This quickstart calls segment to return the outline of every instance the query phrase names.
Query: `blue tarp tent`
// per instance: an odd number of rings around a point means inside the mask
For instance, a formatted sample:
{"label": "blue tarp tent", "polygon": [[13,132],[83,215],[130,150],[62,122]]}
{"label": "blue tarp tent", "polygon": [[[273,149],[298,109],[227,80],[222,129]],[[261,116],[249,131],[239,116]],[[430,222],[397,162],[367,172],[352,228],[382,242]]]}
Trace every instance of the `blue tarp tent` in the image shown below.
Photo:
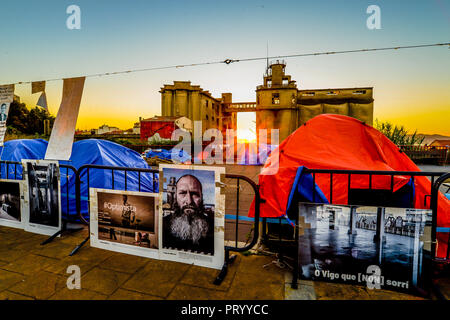
{"label": "blue tarp tent", "polygon": [[[1,156],[0,160],[5,161],[21,162],[22,159],[43,159],[47,148],[48,142],[42,139],[22,139],[18,140],[13,140],[5,142],[2,150],[1,151]],[[8,165],[8,177],[7,174],[7,164],[1,164],[1,178],[4,179],[8,178],[13,180],[15,177],[15,165]],[[17,179],[22,179],[22,167],[17,165],[17,170],[16,175]]]}
{"label": "blue tarp tent", "polygon": [[[77,169],[86,164],[93,164],[106,166],[150,169],[147,164],[137,152],[110,141],[93,139],[89,139],[73,143],[72,154],[70,161],[60,161],[60,164],[65,164],[73,166]],[[113,185],[112,178],[112,171],[101,169],[89,169],[89,188],[95,188],[112,189]],[[145,192],[159,192],[157,174],[154,178],[152,173],[141,173],[140,182],[140,191]],[[86,218],[88,211],[88,178],[87,171],[83,170],[80,177],[82,182],[81,187],[81,212]],[[69,188],[69,211],[71,215],[76,212],[75,203],[75,179],[69,170],[68,184]],[[127,181],[126,185],[128,191],[139,191],[139,174],[136,172],[127,172]],[[125,171],[114,171],[114,189],[125,190]],[[66,169],[61,169],[61,189],[62,195],[66,193],[67,188]],[[62,206],[66,205],[66,200],[62,196]]]}
{"label": "blue tarp tent", "polygon": [[[146,162],[141,158],[140,154],[134,151],[115,143],[109,141],[93,139],[78,141],[73,144],[71,160],[67,161],[60,161],[60,164],[64,164],[72,166],[77,169],[86,164],[92,164],[117,167],[144,168],[149,168]],[[32,140],[22,139],[24,140],[14,140],[6,142],[2,154],[1,160],[16,161],[20,162],[23,159],[44,159],[48,142],[40,139]],[[75,189],[75,178],[72,170],[61,167],[61,204],[63,217],[74,219],[76,214]],[[89,187],[97,188],[112,189],[112,174],[111,170],[89,169]],[[146,192],[158,192],[159,188],[157,178],[157,174],[154,178],[152,173],[142,173],[140,178],[141,182],[141,191]],[[85,218],[88,218],[88,194],[87,171],[83,170],[81,177],[82,184],[81,185],[81,212]],[[127,190],[132,191],[139,191],[139,177],[137,172],[127,172]],[[125,190],[125,173],[122,171],[114,171],[114,188]],[[14,180],[14,166],[10,164],[9,173],[9,178]],[[22,179],[22,169],[20,165],[17,168],[17,179]],[[6,165],[2,164],[2,178],[6,178]],[[67,202],[67,193],[70,199]]]}
{"label": "blue tarp tent", "polygon": [[[159,149],[157,150],[151,150],[147,152],[146,157],[149,158],[157,157],[161,159],[168,160],[172,160],[172,150],[169,150]],[[183,151],[183,149],[179,149],[179,157],[182,164],[191,160],[191,156]]]}

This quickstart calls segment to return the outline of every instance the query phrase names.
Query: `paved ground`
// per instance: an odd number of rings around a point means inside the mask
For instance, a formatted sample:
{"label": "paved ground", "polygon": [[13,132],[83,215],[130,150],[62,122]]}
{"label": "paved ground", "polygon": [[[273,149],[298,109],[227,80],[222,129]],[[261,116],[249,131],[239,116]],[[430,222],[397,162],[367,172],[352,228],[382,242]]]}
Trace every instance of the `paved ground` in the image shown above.
{"label": "paved ground", "polygon": [[[290,285],[290,273],[272,263],[275,257],[263,255],[238,256],[236,260],[230,267],[228,275],[220,287],[211,284],[219,271],[206,268],[172,262],[149,259],[93,248],[87,243],[74,257],[67,256],[71,251],[87,234],[87,230],[64,236],[45,246],[39,244],[47,237],[5,227],[0,227],[0,300],[36,299],[41,300],[93,300],[98,299],[153,300],[174,299],[178,300],[191,299],[229,300],[252,299],[276,300],[323,299],[421,299],[417,297],[380,290],[373,291],[357,286],[332,284],[321,282],[300,281],[299,290],[291,290]],[[81,290],[69,290],[66,285],[68,277],[67,268],[72,265],[78,265],[81,270]],[[450,292],[450,284],[447,280],[447,292]]]}
{"label": "paved ground", "polygon": [[[284,271],[273,265],[263,268],[265,264],[270,263],[272,259],[266,256],[239,256],[229,269],[229,273],[221,285],[217,286],[212,283],[219,271],[180,263],[149,259],[92,248],[87,243],[74,257],[67,256],[71,251],[87,234],[86,230],[59,238],[52,243],[41,247],[40,243],[47,237],[29,233],[16,229],[0,227],[0,299],[51,299],[86,299],[90,300],[99,299],[153,300],[170,299],[211,299],[224,300],[241,299],[260,299],[277,300],[284,299]],[[65,272],[70,265],[78,265],[81,270],[81,290],[69,290],[66,285],[67,279],[70,275]]]}

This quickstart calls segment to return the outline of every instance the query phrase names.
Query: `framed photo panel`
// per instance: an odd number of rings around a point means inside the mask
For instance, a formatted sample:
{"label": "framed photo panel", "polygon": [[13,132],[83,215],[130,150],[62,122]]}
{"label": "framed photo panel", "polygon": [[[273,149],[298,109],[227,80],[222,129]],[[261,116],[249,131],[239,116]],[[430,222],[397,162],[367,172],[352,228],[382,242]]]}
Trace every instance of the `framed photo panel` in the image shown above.
{"label": "framed photo panel", "polygon": [[52,235],[61,229],[61,196],[60,184],[59,165],[57,161],[37,160],[22,160],[24,171],[24,175],[26,186],[23,197],[27,200],[29,209],[29,215],[25,225],[25,231],[46,235]]}
{"label": "framed photo panel", "polygon": [[134,192],[128,191],[90,188],[90,236],[91,246],[123,253],[158,259],[160,243],[159,234],[159,194],[155,193]]}
{"label": "framed photo panel", "polygon": [[160,258],[164,259],[218,269],[221,269],[224,261],[224,230],[225,196],[221,191],[221,179],[225,173],[225,168],[204,166],[186,165],[177,165],[161,164],[159,168],[160,174],[160,212],[161,232],[160,237],[161,241]]}
{"label": "framed photo panel", "polygon": [[4,226],[24,229],[25,223],[28,218],[28,203],[24,201],[23,197],[23,193],[25,185],[24,181],[20,180],[8,180],[0,179],[0,226]]}
{"label": "framed photo panel", "polygon": [[366,286],[369,290],[383,289],[411,293],[429,290],[429,283],[426,275],[430,273],[430,252],[432,211],[425,209],[334,205],[325,204],[299,203],[300,222],[303,226],[299,236],[299,268],[304,279],[355,284]]}

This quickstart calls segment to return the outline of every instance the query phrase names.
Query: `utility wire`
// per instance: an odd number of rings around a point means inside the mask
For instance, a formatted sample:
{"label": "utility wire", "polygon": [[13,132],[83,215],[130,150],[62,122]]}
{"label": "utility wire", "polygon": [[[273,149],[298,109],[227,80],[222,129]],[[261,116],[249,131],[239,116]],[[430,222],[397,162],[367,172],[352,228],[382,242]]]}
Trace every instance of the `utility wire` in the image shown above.
{"label": "utility wire", "polygon": [[[342,54],[367,52],[384,51],[407,49],[425,48],[430,47],[449,46],[450,49],[450,41],[445,43],[440,43],[416,45],[391,47],[375,48],[361,49],[338,51],[307,53],[303,53],[288,55],[272,56],[237,59],[226,59],[222,61],[202,62],[198,63],[175,65],[137,69],[122,71],[111,72],[92,74],[84,76],[87,78],[107,76],[151,71],[169,69],[202,66],[204,65],[227,64],[242,62],[255,61],[262,60],[301,57]],[[47,82],[64,80],[66,78],[53,78],[55,79],[41,80],[37,80]],[[17,82],[13,84],[30,84],[35,81],[26,81],[24,82]]]}

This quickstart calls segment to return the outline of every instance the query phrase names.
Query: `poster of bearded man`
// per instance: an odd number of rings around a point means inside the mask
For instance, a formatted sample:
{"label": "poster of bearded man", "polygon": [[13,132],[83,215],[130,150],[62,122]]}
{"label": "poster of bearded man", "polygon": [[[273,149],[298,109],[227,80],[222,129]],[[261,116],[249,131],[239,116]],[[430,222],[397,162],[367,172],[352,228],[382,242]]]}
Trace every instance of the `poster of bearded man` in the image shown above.
{"label": "poster of bearded man", "polygon": [[161,258],[163,259],[181,262],[218,269],[222,268],[224,256],[224,227],[225,197],[221,190],[221,178],[225,173],[225,168],[204,166],[161,164],[159,168],[160,174],[160,215],[162,230],[161,235]]}

